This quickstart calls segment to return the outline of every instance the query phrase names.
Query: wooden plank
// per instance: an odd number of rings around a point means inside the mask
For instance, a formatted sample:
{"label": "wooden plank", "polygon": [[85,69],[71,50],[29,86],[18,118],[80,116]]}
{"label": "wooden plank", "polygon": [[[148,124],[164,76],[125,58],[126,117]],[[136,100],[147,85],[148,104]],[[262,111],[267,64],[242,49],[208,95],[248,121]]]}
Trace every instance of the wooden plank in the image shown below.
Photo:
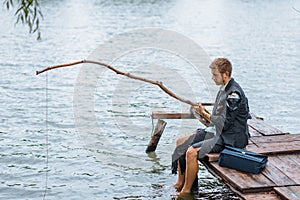
{"label": "wooden plank", "polygon": [[248,124],[254,129],[260,133],[264,135],[279,135],[284,134],[283,132],[276,128],[268,124],[264,121],[259,118],[258,118],[253,114],[251,114],[252,118],[253,119],[248,120]]}
{"label": "wooden plank", "polygon": [[274,183],[262,174],[254,174],[246,173],[224,167],[220,167],[216,162],[211,162],[213,163],[210,163],[214,171],[223,179],[227,181],[230,185],[243,193],[252,192],[262,192],[271,191],[274,186],[276,186],[276,184]]}
{"label": "wooden plank", "polygon": [[275,187],[274,190],[280,195],[282,199],[293,200],[299,200],[300,198],[300,186],[289,186],[287,187]]}
{"label": "wooden plank", "polygon": [[266,143],[283,142],[300,141],[300,134],[287,134],[283,135],[278,135],[263,137],[256,137],[250,138],[250,140],[257,144],[260,143]]}
{"label": "wooden plank", "polygon": [[154,152],[156,149],[161,136],[164,130],[167,123],[164,121],[160,119],[159,119],[156,126],[152,137],[151,140],[150,140],[146,150],[146,153]]}
{"label": "wooden plank", "polygon": [[247,150],[259,153],[266,154],[270,154],[289,153],[293,153],[300,152],[300,141],[295,140],[297,141],[283,142],[265,143],[259,143],[251,144],[246,147]]}
{"label": "wooden plank", "polygon": [[296,185],[296,182],[292,179],[289,177],[282,171],[277,167],[277,163],[276,162],[275,164],[273,159],[269,159],[269,160],[265,168],[262,172],[264,175],[278,186]]}
{"label": "wooden plank", "polygon": [[201,160],[202,164],[207,168],[209,172],[220,180],[223,180],[230,189],[243,199],[248,200],[258,200],[262,199],[271,200],[280,200],[280,197],[276,194],[277,193],[273,190],[266,192],[255,192],[251,193],[251,192],[246,193],[242,193],[242,191],[239,191],[238,188],[236,188],[225,180],[223,179],[225,178],[221,177],[219,173],[215,170],[211,164],[212,163],[206,162],[209,160]]}
{"label": "wooden plank", "polygon": [[218,161],[219,155],[219,153],[208,153],[210,154],[206,154],[207,158],[208,163],[209,162],[213,162]]}
{"label": "wooden plank", "polygon": [[251,137],[261,136],[263,135],[252,127],[248,125],[249,131],[249,133]]}
{"label": "wooden plank", "polygon": [[268,200],[281,200],[281,198],[274,192],[276,191],[273,191],[269,192],[264,192],[254,193],[250,193],[242,194],[244,193],[239,194],[243,199],[248,200],[263,200],[261,199]]}
{"label": "wooden plank", "polygon": [[283,155],[269,156],[269,162],[271,162],[287,176],[291,179],[297,184],[300,184],[300,175],[299,177],[300,171],[300,164],[299,166],[300,161],[296,154],[292,154],[288,155]]}
{"label": "wooden plank", "polygon": [[294,155],[293,153],[291,157],[290,157],[293,161],[299,165],[300,165],[300,153],[295,153]]}
{"label": "wooden plank", "polygon": [[[278,164],[273,162],[275,161],[271,159],[270,161],[270,158],[265,169],[262,173],[269,179],[273,182],[278,186],[291,185],[295,185],[297,184],[294,180],[289,177],[276,166]],[[218,160],[219,154],[217,153],[209,153],[211,154],[207,154],[207,160],[210,162],[214,162]],[[300,161],[299,157],[296,156],[298,155],[289,156],[289,158],[293,160],[296,163],[300,163]]]}
{"label": "wooden plank", "polygon": [[159,111],[153,111],[152,114],[152,118],[155,119],[195,119],[194,115],[191,113],[190,112],[186,113],[175,113]]}

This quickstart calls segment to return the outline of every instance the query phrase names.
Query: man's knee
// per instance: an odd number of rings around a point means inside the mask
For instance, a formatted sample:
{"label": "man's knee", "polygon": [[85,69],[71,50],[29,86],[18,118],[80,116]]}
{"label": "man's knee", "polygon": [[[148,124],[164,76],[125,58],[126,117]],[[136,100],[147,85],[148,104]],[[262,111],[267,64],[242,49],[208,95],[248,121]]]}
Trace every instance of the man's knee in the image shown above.
{"label": "man's knee", "polygon": [[185,136],[181,137],[180,138],[176,140],[176,146],[178,146],[188,141],[192,142],[193,139],[195,135],[195,131]]}
{"label": "man's knee", "polygon": [[184,143],[184,137],[180,137],[182,138],[178,138],[176,141],[176,146],[178,146]]}
{"label": "man's knee", "polygon": [[196,148],[190,147],[189,147],[186,153],[186,160],[188,161],[193,160],[197,160],[198,154],[198,150]]}

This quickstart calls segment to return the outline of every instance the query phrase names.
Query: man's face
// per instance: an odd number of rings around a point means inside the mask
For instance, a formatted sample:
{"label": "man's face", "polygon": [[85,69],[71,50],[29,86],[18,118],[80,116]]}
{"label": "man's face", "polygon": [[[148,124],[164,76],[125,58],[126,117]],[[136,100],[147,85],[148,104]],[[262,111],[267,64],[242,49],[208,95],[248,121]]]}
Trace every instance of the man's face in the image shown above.
{"label": "man's face", "polygon": [[218,69],[211,69],[212,76],[212,80],[214,81],[216,85],[222,85],[224,84],[222,75],[219,71]]}

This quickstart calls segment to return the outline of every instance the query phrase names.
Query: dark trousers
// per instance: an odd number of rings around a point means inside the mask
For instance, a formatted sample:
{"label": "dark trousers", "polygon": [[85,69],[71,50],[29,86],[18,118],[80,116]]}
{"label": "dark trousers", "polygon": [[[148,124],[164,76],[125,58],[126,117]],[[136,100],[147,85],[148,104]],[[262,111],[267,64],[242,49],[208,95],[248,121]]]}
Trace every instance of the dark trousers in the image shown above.
{"label": "dark trousers", "polygon": [[[217,139],[214,134],[209,132],[205,131],[205,129],[197,129],[195,134],[191,135],[184,143],[176,147],[172,156],[172,173],[176,175],[178,168],[178,160],[180,165],[181,173],[184,173],[186,168],[186,152],[189,147],[194,144],[200,142],[200,146],[203,148],[198,152],[198,159],[200,160],[204,157],[206,153],[212,152],[216,153],[217,152],[221,152],[224,148],[224,146],[218,145],[215,140]],[[212,149],[208,146],[213,145]]]}

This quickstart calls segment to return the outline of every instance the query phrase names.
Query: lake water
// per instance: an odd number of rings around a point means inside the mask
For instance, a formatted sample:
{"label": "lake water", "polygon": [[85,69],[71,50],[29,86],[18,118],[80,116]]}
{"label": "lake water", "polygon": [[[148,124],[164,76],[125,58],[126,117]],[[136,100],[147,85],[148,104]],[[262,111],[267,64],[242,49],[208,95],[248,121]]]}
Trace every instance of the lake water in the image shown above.
{"label": "lake water", "polygon": [[[251,112],[262,117],[269,123],[285,132],[299,133],[300,73],[300,13],[293,8],[300,10],[300,1],[232,1],[228,0],[216,1],[177,0],[161,1],[105,1],[53,0],[55,1],[40,1],[44,18],[41,23],[42,41],[36,41],[35,35],[29,35],[26,26],[14,25],[15,20],[13,13],[1,8],[0,17],[0,94],[0,166],[0,199],[153,199],[161,200],[170,199],[176,194],[175,190],[164,186],[170,186],[176,182],[176,177],[170,173],[172,152],[177,138],[201,126],[196,120],[166,120],[168,124],[161,139],[155,154],[148,155],[144,153],[150,139],[153,126],[150,115],[153,110],[178,111],[188,111],[189,107],[169,97],[156,87],[119,76],[104,69],[94,84],[93,102],[78,101],[81,106],[94,114],[94,124],[78,115],[76,101],[84,99],[80,92],[80,78],[84,69],[80,66],[58,69],[36,76],[35,71],[53,65],[95,57],[95,53],[107,50],[102,46],[125,32],[141,30],[152,27],[170,30],[195,42],[205,51],[210,59],[220,56],[228,57],[233,63],[234,67],[233,77],[242,85],[249,99]],[[207,102],[213,101],[209,96],[194,67],[178,53],[146,48],[125,52],[110,63],[122,70],[163,82],[178,94],[196,101]],[[235,194],[200,166],[199,175],[199,193],[195,199],[237,199]],[[103,55],[97,55],[98,61],[106,61]],[[93,82],[89,79],[83,79],[87,85]],[[168,46],[177,46],[175,41]],[[112,52],[116,49],[112,48],[107,51]],[[46,116],[46,104],[49,110]]]}

